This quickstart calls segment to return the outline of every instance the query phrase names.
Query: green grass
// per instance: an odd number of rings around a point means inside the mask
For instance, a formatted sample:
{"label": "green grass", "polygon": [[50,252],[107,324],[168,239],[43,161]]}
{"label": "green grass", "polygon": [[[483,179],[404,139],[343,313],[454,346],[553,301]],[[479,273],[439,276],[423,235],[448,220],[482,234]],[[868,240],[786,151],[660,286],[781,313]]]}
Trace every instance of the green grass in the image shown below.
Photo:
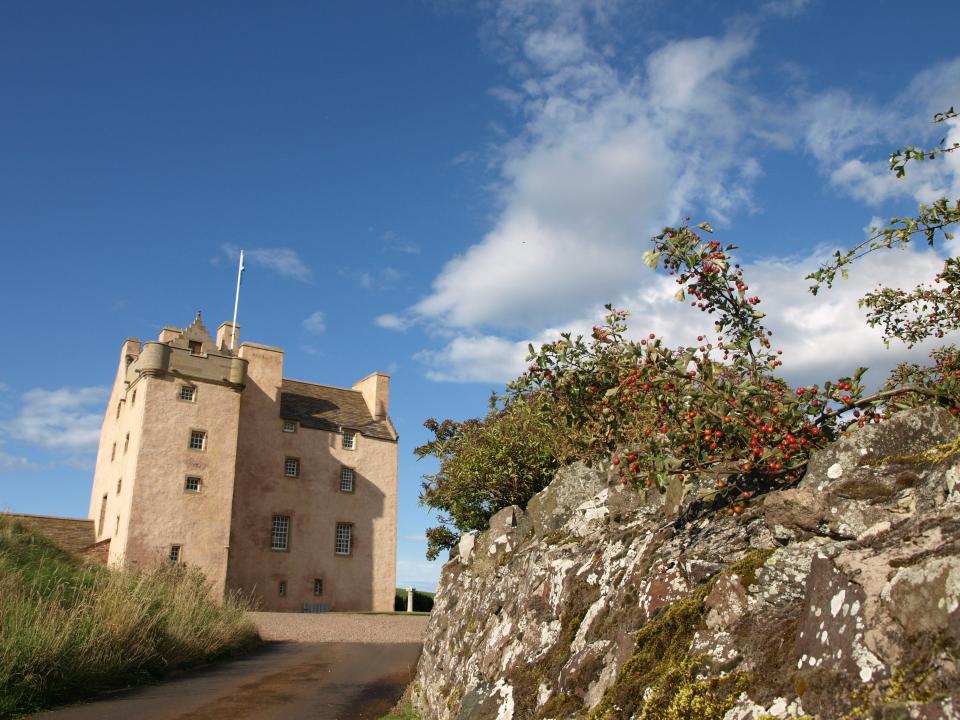
{"label": "green grass", "polygon": [[391,713],[379,719],[381,720],[421,720],[420,716],[408,702],[400,709],[398,713]]}
{"label": "green grass", "polygon": [[208,584],[200,571],[170,564],[140,572],[115,570],[86,562],[56,547],[51,541],[5,518],[0,518],[0,717],[13,717],[117,688],[154,680],[176,670],[199,664],[253,647],[259,639],[252,621],[246,617],[244,604],[233,599],[220,603],[212,601]]}

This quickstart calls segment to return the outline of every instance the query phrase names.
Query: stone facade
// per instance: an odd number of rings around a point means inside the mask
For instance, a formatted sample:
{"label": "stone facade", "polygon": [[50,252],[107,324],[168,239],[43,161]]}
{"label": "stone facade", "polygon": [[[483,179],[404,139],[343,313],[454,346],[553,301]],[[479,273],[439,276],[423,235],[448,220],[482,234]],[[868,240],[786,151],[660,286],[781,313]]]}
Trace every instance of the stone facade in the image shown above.
{"label": "stone facade", "polygon": [[214,341],[197,315],[195,322],[184,330],[165,327],[157,341],[125,340],[102,429],[89,510],[97,542],[109,541],[109,562],[142,565],[175,559],[204,569],[217,595],[237,590],[254,596],[264,610],[392,610],[395,588],[397,481],[397,435],[389,419],[389,376],[375,372],[348,389],[284,379],[282,349],[246,342],[232,352],[233,324],[223,322]]}
{"label": "stone facade", "polygon": [[750,504],[742,514],[703,511],[701,499],[712,486],[713,478],[666,493],[643,493],[621,485],[607,468],[567,467],[523,509],[507,507],[491,518],[489,531],[464,535],[444,567],[411,695],[423,720],[518,720],[522,719],[661,720],[864,720],[868,718],[958,720],[960,709],[960,423],[943,407],[904,411],[884,423],[854,431],[811,457],[806,476],[793,488],[772,492]]}

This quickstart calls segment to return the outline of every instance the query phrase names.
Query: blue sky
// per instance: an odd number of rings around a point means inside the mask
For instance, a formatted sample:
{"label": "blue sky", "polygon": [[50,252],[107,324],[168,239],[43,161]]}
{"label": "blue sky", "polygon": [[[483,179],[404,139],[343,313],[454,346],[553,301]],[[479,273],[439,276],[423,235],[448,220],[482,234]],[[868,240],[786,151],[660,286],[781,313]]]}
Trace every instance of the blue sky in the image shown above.
{"label": "blue sky", "polygon": [[187,325],[198,308],[212,328],[231,314],[237,248],[249,252],[239,318],[244,338],[286,348],[286,376],[346,386],[376,368],[393,374],[391,412],[401,436],[398,582],[426,588],[435,584],[439,565],[424,562],[422,532],[431,520],[417,504],[420,474],[432,466],[415,461],[411,450],[426,438],[423,419],[482,415],[489,392],[522,369],[525,344],[590,327],[607,301],[631,309],[636,330],[661,332],[678,344],[699,331],[701,320],[672,300],[674,289],[639,261],[652,232],[686,214],[712,220],[722,240],[736,241],[786,354],[785,372],[797,380],[837,375],[855,363],[883,369],[907,355],[901,347],[888,351],[864,325],[854,299],[879,281],[905,284],[934,274],[939,253],[922,249],[868,261],[838,291],[813,299],[801,279],[829,249],[858,241],[873,220],[908,211],[917,202],[960,192],[960,159],[928,165],[898,184],[884,170],[884,158],[898,145],[960,134],[957,126],[932,128],[932,113],[960,103],[960,59],[953,2],[915,4],[786,0],[732,3],[505,0],[475,3],[394,1],[387,3],[96,3],[6,3],[0,10],[0,313],[5,341],[0,364],[0,508],[23,512],[85,516],[99,423],[123,338],[154,338],[162,325]]}

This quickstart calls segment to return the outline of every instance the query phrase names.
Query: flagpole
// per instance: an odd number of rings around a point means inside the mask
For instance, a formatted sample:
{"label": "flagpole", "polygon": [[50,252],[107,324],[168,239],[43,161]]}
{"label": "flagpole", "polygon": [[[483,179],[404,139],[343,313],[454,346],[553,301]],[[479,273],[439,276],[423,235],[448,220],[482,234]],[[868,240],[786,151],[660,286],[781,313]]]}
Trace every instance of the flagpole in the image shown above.
{"label": "flagpole", "polygon": [[240,287],[242,278],[242,274],[244,270],[243,260],[244,254],[241,248],[240,255],[236,291],[234,312],[231,333],[230,351],[234,351],[235,347],[236,327],[239,299]]}

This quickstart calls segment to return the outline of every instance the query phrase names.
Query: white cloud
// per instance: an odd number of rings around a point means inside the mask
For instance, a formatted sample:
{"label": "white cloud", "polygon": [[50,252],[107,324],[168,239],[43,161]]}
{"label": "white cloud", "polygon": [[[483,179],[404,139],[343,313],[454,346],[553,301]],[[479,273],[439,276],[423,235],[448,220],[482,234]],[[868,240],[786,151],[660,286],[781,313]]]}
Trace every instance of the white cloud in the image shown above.
{"label": "white cloud", "polygon": [[[251,267],[259,266],[281,275],[303,282],[309,282],[312,276],[312,272],[296,251],[288,248],[277,247],[273,248],[264,248],[244,249],[245,264],[249,263]],[[239,248],[230,244],[222,246],[223,252],[233,260],[239,257]]]}
{"label": "white cloud", "polygon": [[305,331],[310,334],[317,335],[322,334],[326,329],[325,316],[322,311],[316,311],[303,320],[302,324]]}
{"label": "white cloud", "polygon": [[[869,328],[865,322],[866,313],[857,306],[857,299],[878,284],[907,288],[919,282],[928,282],[942,267],[943,257],[927,249],[872,254],[852,269],[850,278],[815,296],[808,293],[809,281],[803,279],[829,255],[822,251],[802,257],[777,260],[762,260],[744,265],[745,279],[762,301],[760,309],[768,314],[767,325],[774,333],[774,345],[784,351],[782,373],[796,383],[818,382],[848,373],[860,365],[874,369],[868,378],[876,384],[895,363],[925,355],[923,347],[910,351],[897,343],[885,348],[879,330]],[[491,335],[454,337],[441,350],[420,352],[416,357],[427,366],[427,376],[434,381],[503,383],[516,377],[524,368],[528,341],[537,346],[559,336],[559,330],[551,329],[521,341]],[[711,321],[703,313],[674,298],[677,287],[672,279],[649,272],[649,283],[614,297],[616,306],[631,311],[631,336],[639,337],[653,331],[670,345],[691,344],[698,334],[714,335]],[[604,310],[595,306],[591,312],[563,323],[561,327],[576,334],[589,335],[590,328],[602,317]]]}
{"label": "white cloud", "polygon": [[443,562],[439,561],[432,562],[423,560],[414,560],[398,558],[397,563],[397,582],[399,587],[412,587],[422,590],[433,591],[438,583]]}
{"label": "white cloud", "polygon": [[377,326],[386,329],[398,331],[404,331],[408,326],[408,320],[402,316],[392,313],[387,313],[376,317],[374,321]]}
{"label": "white cloud", "polygon": [[11,438],[51,450],[77,452],[94,450],[97,446],[105,405],[109,392],[107,388],[101,387],[75,388],[65,387],[56,390],[34,389],[24,393],[22,406],[15,418],[3,424],[3,428]]}
{"label": "white cloud", "polygon": [[421,252],[420,246],[416,243],[399,236],[397,233],[391,230],[387,230],[382,233],[380,237],[384,250],[398,253],[414,255]]}
{"label": "white cloud", "polygon": [[751,131],[742,106],[750,103],[729,79],[750,49],[751,39],[739,35],[678,41],[650,55],[641,73],[624,77],[587,44],[585,31],[574,13],[549,5],[555,21],[546,28],[533,27],[531,3],[500,9],[523,31],[524,62],[537,69],[521,84],[527,121],[523,135],[503,148],[503,210],[487,237],[448,262],[434,282],[431,293],[414,306],[413,314],[449,326],[471,330],[494,327],[535,330],[635,286],[642,248],[636,239],[650,234],[694,204],[705,204],[720,218],[750,201],[749,183],[760,171],[744,146]]}
{"label": "white cloud", "polygon": [[11,455],[4,452],[0,451],[0,473],[21,470],[34,470],[39,468],[40,466],[24,457]]}

